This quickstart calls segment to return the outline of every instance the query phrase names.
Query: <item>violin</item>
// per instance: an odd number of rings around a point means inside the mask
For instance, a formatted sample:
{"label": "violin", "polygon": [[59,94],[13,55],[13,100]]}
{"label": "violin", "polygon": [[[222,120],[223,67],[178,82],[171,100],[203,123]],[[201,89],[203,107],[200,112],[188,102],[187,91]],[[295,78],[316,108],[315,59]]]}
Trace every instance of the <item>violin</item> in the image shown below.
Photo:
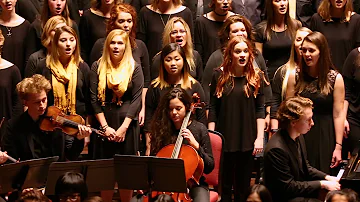
{"label": "violin", "polygon": [[[76,114],[72,115],[67,115],[61,111],[58,107],[54,106],[49,106],[46,111],[45,115],[43,115],[41,120],[40,121],[40,128],[42,131],[46,131],[50,132],[55,130],[56,129],[60,129],[65,133],[68,135],[72,136],[76,136],[79,132],[78,127],[80,125],[84,125],[85,123],[84,119],[79,115]],[[91,128],[92,132],[93,132],[99,135],[104,136],[105,134],[103,130],[99,130],[97,129]]]}
{"label": "violin", "polygon": [[[191,104],[190,111],[186,115],[184,119],[179,133],[175,144],[171,144],[164,147],[155,155],[158,157],[169,158],[173,158],[175,159],[180,158],[184,160],[185,175],[188,186],[195,185],[193,184],[199,185],[200,178],[203,174],[204,164],[203,160],[192,146],[188,145],[182,145],[183,140],[182,131],[187,128],[190,118],[191,114],[195,112],[195,109],[202,108],[205,106],[205,102],[200,102],[200,98],[198,93],[194,93],[192,97],[196,101]],[[164,193],[169,195],[176,201],[188,202],[192,201],[192,200],[188,193],[175,193]],[[150,194],[153,199],[156,195],[163,194],[163,192],[158,192],[154,191]],[[149,201],[148,197],[144,197],[144,201]]]}

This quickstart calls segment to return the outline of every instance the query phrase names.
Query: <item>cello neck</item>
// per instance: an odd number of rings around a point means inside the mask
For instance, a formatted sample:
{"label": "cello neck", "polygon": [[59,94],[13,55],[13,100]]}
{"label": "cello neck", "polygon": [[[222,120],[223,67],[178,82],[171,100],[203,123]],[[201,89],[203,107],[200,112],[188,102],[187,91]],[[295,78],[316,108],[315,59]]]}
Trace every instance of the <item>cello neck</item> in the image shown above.
{"label": "cello neck", "polygon": [[192,111],[188,112],[183,121],[182,125],[180,129],[180,131],[177,137],[176,143],[175,144],[174,149],[172,153],[171,158],[177,159],[179,155],[183,140],[183,136],[181,134],[183,129],[186,129],[188,125],[190,118],[192,112],[190,112]]}

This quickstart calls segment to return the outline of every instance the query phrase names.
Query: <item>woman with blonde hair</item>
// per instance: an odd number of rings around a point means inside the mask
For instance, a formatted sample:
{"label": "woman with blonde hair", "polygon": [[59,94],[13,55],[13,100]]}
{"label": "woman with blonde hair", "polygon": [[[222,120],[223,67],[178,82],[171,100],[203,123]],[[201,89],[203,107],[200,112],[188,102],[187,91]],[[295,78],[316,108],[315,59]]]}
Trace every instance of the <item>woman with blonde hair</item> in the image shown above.
{"label": "woman with blonde hair", "polygon": [[[201,82],[203,70],[203,66],[200,54],[194,49],[192,40],[191,31],[188,25],[183,18],[179,17],[174,17],[169,20],[164,29],[163,35],[162,39],[163,47],[170,43],[176,43],[180,45],[184,49],[186,57],[186,61],[187,61],[190,67],[190,74],[196,79]],[[152,80],[158,77],[159,73],[160,60],[160,56],[161,52],[159,52],[153,59],[150,72]]]}
{"label": "woman with blonde hair", "polygon": [[192,14],[189,8],[182,5],[183,1],[181,0],[152,0],[151,4],[143,7],[140,11],[139,16],[139,28],[137,34],[137,38],[141,40],[146,44],[149,54],[149,58],[153,58],[162,48],[161,40],[162,34],[167,23],[172,17],[182,17],[189,26],[191,31],[193,28],[193,21]]}
{"label": "woman with blonde hair", "polygon": [[286,96],[286,90],[290,73],[296,69],[300,67],[302,57],[301,46],[304,39],[308,34],[312,33],[312,31],[306,27],[302,27],[297,30],[294,40],[293,40],[291,52],[289,60],[287,63],[279,67],[275,73],[273,80],[272,87],[272,96],[270,118],[271,120],[270,129],[274,134],[278,129],[278,122],[276,118],[276,114],[281,103]]}
{"label": "woman with blonde hair", "polygon": [[76,114],[80,115],[85,119],[90,111],[89,90],[89,66],[81,59],[80,52],[79,41],[75,31],[70,26],[64,26],[56,29],[51,46],[51,52],[46,56],[46,60],[42,60],[38,65],[36,71],[37,74],[41,74],[51,82],[52,88],[48,94],[48,105],[51,106],[53,105],[57,107],[66,114]]}
{"label": "woman with blonde hair", "polygon": [[67,25],[66,22],[65,18],[61,16],[52,16],[46,23],[43,29],[43,31],[41,37],[41,42],[43,46],[43,48],[32,54],[30,56],[26,65],[25,70],[24,76],[26,77],[30,77],[35,74],[35,71],[38,64],[41,60],[45,58],[48,53],[51,53],[51,43],[53,39],[55,32],[56,29]]}
{"label": "woman with blonde hair", "polygon": [[342,69],[347,56],[354,48],[360,47],[360,15],[353,12],[352,1],[350,0],[335,1],[333,0],[323,0],[320,4],[317,13],[312,16],[310,25],[310,29],[314,31],[318,31],[322,33],[326,38],[329,45],[332,62],[339,71],[342,74]]}

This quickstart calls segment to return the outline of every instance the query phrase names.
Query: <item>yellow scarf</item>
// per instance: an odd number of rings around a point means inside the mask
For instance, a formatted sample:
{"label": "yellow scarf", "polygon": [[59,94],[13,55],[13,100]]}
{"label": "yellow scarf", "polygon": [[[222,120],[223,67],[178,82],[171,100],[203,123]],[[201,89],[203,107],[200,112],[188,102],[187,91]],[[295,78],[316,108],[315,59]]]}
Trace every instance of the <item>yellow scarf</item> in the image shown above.
{"label": "yellow scarf", "polygon": [[133,72],[134,66],[135,65],[131,65],[130,68],[125,67],[127,66],[115,68],[111,67],[112,68],[101,68],[99,74],[98,96],[98,98],[103,106],[105,106],[105,94],[106,84],[110,90],[111,88],[113,92],[113,94],[112,103],[116,103],[116,104],[121,106],[123,104],[122,103],[121,99],[127,89],[130,80]]}
{"label": "yellow scarf", "polygon": [[[54,96],[54,104],[55,106],[60,108],[64,113],[76,114],[76,95],[77,75],[77,71],[78,67],[77,66],[72,59],[68,65],[68,66],[65,70],[61,64],[60,64],[56,66],[50,66],[50,69],[52,73],[52,84]],[[66,93],[65,85],[68,84],[67,91]]]}

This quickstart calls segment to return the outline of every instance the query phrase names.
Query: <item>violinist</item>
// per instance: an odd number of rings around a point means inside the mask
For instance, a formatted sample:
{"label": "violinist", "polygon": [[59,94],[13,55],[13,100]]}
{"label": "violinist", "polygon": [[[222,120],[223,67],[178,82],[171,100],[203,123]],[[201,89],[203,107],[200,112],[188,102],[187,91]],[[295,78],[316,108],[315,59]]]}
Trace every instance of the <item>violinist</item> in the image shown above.
{"label": "violinist", "polygon": [[[179,87],[176,87],[169,91],[162,97],[153,117],[150,128],[151,132],[151,144],[152,154],[156,154],[166,145],[175,143],[178,135],[182,135],[184,139],[183,144],[189,145],[195,149],[204,162],[204,173],[207,174],[211,172],[214,168],[214,162],[210,140],[207,129],[205,125],[191,118],[186,128],[180,131],[183,121],[186,115],[190,111],[191,99],[187,92]],[[205,182],[205,178],[201,176],[199,185],[190,187],[190,195],[194,202],[199,201],[209,201],[209,192]]]}
{"label": "violinist", "polygon": [[16,89],[27,110],[17,117],[10,120],[7,126],[3,141],[3,148],[7,153],[10,156],[16,159],[27,160],[55,156],[59,156],[61,161],[68,160],[76,160],[83,148],[84,141],[81,141],[84,137],[88,137],[91,132],[90,128],[83,126],[78,126],[79,132],[76,136],[76,138],[66,135],[61,130],[56,130],[52,132],[45,132],[40,130],[39,123],[45,117],[44,115],[47,109],[47,95],[51,88],[51,84],[45,77],[38,74],[36,74],[29,78],[26,78],[17,84]]}

